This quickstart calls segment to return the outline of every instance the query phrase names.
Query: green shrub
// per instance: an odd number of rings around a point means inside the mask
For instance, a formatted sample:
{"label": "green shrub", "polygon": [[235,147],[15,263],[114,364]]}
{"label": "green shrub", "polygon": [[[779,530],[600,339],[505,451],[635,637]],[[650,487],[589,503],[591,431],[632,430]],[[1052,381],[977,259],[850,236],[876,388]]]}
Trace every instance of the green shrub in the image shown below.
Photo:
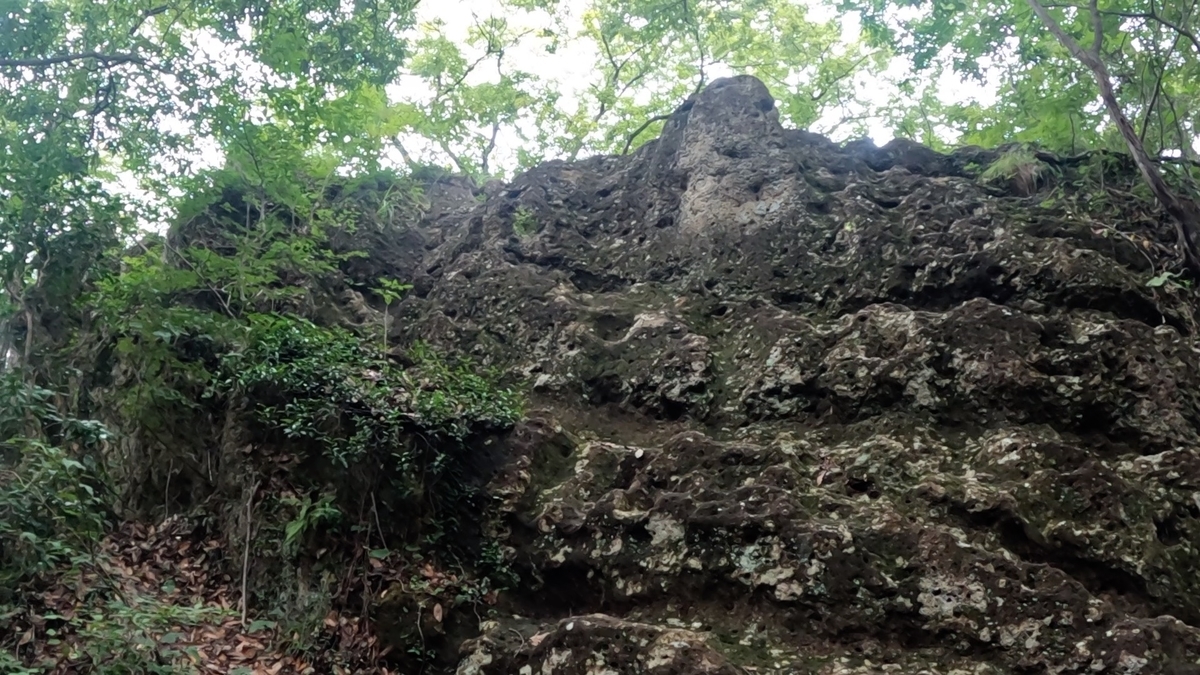
{"label": "green shrub", "polygon": [[410,467],[412,458],[406,455],[404,438],[414,432],[460,440],[475,431],[509,427],[521,417],[521,398],[515,391],[499,386],[494,378],[478,372],[467,364],[450,364],[438,358],[426,347],[419,345],[410,351],[416,365],[408,371],[393,365],[346,329],[321,327],[302,319],[273,315],[252,316],[247,347],[223,357],[221,388],[231,395],[258,402],[255,412],[258,421],[289,439],[312,440],[329,460],[345,469],[375,453],[392,454],[404,468]]}
{"label": "green shrub", "polygon": [[526,207],[519,207],[514,214],[512,226],[514,232],[519,236],[524,237],[532,235],[539,231],[540,225],[533,213]]}
{"label": "green shrub", "polygon": [[98,423],[61,415],[52,402],[53,392],[24,383],[12,373],[0,374],[0,548],[0,599],[24,580],[70,561],[89,549],[105,530],[105,510],[102,485],[93,472],[63,446],[86,447],[107,437],[107,431]]}
{"label": "green shrub", "polygon": [[1022,196],[1035,194],[1043,177],[1051,171],[1051,167],[1038,158],[1034,150],[1024,145],[1019,145],[1003,153],[983,171],[980,177],[983,181],[991,183],[1007,183]]}
{"label": "green shrub", "polygon": [[93,675],[128,675],[132,673],[143,673],[147,675],[183,675],[195,670],[180,664],[181,660],[194,652],[194,648],[175,646],[185,638],[187,628],[203,625],[219,625],[231,612],[218,606],[198,604],[191,606],[171,605],[149,598],[133,595],[128,599],[112,599],[102,605],[95,603],[76,613],[68,622],[77,637],[72,657],[90,664]]}

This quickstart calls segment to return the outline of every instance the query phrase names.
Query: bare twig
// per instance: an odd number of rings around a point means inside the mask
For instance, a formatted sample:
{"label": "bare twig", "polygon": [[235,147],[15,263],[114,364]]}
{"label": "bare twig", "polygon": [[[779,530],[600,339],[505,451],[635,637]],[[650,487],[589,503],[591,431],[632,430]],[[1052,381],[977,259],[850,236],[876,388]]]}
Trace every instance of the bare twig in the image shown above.
{"label": "bare twig", "polygon": [[1158,70],[1152,95],[1144,113],[1142,128],[1139,134],[1139,138],[1144,144],[1145,136],[1148,130],[1151,115],[1155,109],[1157,105],[1159,97],[1162,91],[1163,80],[1167,69],[1166,65],[1171,55],[1175,50],[1181,37],[1178,33],[1175,39],[1167,53],[1162,59],[1162,65]]}
{"label": "bare twig", "polygon": [[105,68],[126,63],[146,64],[145,60],[141,57],[131,54],[105,54],[97,52],[85,52],[41,58],[17,59],[0,59],[0,67],[17,68],[38,68],[47,67],[58,64],[84,60],[94,60],[100,62]]}
{"label": "bare twig", "polygon": [[509,632],[515,635],[520,640],[521,644],[516,651],[519,653],[523,650],[527,642],[526,638],[518,631],[512,628],[508,628]]}
{"label": "bare twig", "polygon": [[371,505],[376,527],[379,532],[380,541],[382,544],[384,549],[389,550],[385,540],[382,527],[380,523],[379,515],[376,503],[374,490],[370,494]]}
{"label": "bare twig", "polygon": [[170,518],[170,484],[173,471],[173,458],[169,463],[168,471],[166,479],[166,485],[164,491],[164,518]]}
{"label": "bare twig", "polygon": [[252,509],[254,497],[262,481],[256,481],[247,501],[246,510],[246,533],[244,545],[241,584],[241,622],[243,626],[246,624],[248,612],[248,571],[250,552],[252,526]]}
{"label": "bare twig", "polygon": [[672,115],[669,114],[659,114],[648,119],[631,134],[627,139],[622,151],[622,155],[628,154],[631,146],[635,139],[655,122],[666,120]]}

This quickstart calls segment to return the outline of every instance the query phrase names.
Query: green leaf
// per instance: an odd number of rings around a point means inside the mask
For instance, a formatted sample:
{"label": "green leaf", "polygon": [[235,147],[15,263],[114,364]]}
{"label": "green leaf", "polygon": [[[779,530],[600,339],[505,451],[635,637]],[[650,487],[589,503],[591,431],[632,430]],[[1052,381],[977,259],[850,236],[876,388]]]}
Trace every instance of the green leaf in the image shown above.
{"label": "green leaf", "polygon": [[1177,275],[1170,272],[1164,272],[1148,280],[1146,284],[1148,287],[1155,288],[1161,287]]}

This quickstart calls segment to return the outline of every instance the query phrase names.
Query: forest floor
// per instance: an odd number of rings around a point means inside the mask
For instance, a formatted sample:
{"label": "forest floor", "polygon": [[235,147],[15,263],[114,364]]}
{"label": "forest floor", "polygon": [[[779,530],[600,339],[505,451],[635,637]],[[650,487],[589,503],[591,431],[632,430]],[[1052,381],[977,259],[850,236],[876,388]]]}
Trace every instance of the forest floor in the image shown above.
{"label": "forest floor", "polygon": [[366,621],[330,611],[324,618],[318,636],[283,635],[280,623],[251,617],[243,622],[240,609],[240,582],[217,570],[220,544],[215,540],[196,540],[194,527],[182,518],[170,518],[159,524],[127,523],[105,538],[91,555],[72,570],[59,573],[52,584],[39,590],[9,623],[22,626],[17,657],[32,668],[24,673],[67,675],[75,673],[217,673],[233,675],[302,675],[315,673],[391,675],[386,668],[330,664],[324,651],[297,649],[297,644],[336,644],[339,663],[376,664],[380,651]]}

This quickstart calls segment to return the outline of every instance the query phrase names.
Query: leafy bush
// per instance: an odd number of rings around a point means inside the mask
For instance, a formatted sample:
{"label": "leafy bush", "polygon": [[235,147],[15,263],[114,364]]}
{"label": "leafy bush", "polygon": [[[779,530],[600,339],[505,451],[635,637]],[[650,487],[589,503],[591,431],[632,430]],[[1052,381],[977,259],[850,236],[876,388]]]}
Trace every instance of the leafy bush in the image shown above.
{"label": "leafy bush", "polygon": [[[34,584],[63,583],[79,601],[69,616],[42,612],[44,638],[50,645],[63,645],[72,661],[90,664],[89,672],[101,675],[136,673],[175,675],[184,671],[173,665],[184,652],[171,646],[171,631],[219,618],[220,608],[178,607],[137,596],[118,593],[105,583],[88,588],[71,568],[96,568],[97,545],[107,529],[108,494],[89,462],[88,448],[109,436],[100,424],[63,415],[54,404],[52,391],[24,383],[12,373],[0,373],[0,446],[4,450],[0,463],[0,635],[5,633],[13,619],[30,613],[26,600]],[[13,646],[0,639],[0,672],[24,675],[46,672],[43,668],[28,666],[6,650]]]}
{"label": "leafy bush", "polygon": [[519,207],[514,214],[512,226],[514,233],[521,237],[527,237],[539,231],[540,225],[537,220],[532,211],[525,207]]}
{"label": "leafy bush", "polygon": [[24,383],[14,373],[2,373],[0,377],[0,513],[0,594],[10,592],[21,581],[69,561],[88,549],[102,534],[105,526],[105,501],[102,497],[102,485],[92,471],[65,449],[48,440],[52,438],[77,447],[107,438],[107,431],[99,423],[62,416],[52,402],[53,392]]}
{"label": "leafy bush", "polygon": [[46,572],[83,554],[91,543],[99,539],[105,528],[105,502],[99,497],[97,483],[81,462],[72,458],[61,448],[30,440],[21,447],[21,461],[11,468],[0,469],[0,589],[12,589],[16,583],[36,574]]}
{"label": "leafy bush", "polygon": [[312,440],[329,460],[343,468],[364,460],[373,453],[391,455],[405,471],[414,465],[403,438],[414,431],[461,441],[474,431],[510,426],[521,416],[521,399],[515,391],[498,386],[494,378],[479,374],[466,364],[450,365],[419,344],[411,353],[417,365],[409,371],[396,367],[346,329],[321,327],[302,319],[273,315],[253,316],[246,348],[224,356],[222,388],[232,395],[257,401],[256,419],[289,439]]}
{"label": "leafy bush", "polygon": [[334,504],[334,495],[323,495],[314,503],[310,497],[306,496],[301,499],[289,496],[281,497],[280,502],[297,509],[297,515],[286,524],[282,548],[284,553],[288,555],[294,555],[299,549],[302,541],[307,534],[326,523],[335,522],[342,518],[343,514]]}
{"label": "leafy bush", "polygon": [[[210,430],[217,415],[240,427],[249,421],[256,445],[300,458],[305,473],[271,473],[275,509],[257,510],[251,573],[278,582],[281,569],[297,573],[294,590],[269,583],[249,594],[274,593],[265,604],[307,617],[291,631],[300,646],[320,623],[333,593],[309,593],[310,576],[297,574],[316,545],[348,551],[349,535],[384,540],[383,523],[403,532],[406,551],[437,541],[453,541],[457,519],[476,508],[470,487],[471,437],[513,425],[523,413],[520,395],[466,361],[449,361],[424,345],[411,345],[405,366],[389,359],[388,323],[383,323],[383,338],[317,322],[347,287],[340,264],[355,253],[331,253],[325,227],[353,228],[355,216],[329,205],[329,184],[299,184],[277,202],[249,197],[239,203],[237,190],[217,185],[217,202],[196,201],[190,232],[145,240],[93,282],[82,303],[87,312],[70,354],[60,356],[73,373],[73,397],[62,397],[12,378],[0,377],[0,592],[36,577],[39,584],[61,583],[70,566],[95,566],[96,545],[106,528],[106,506],[121,499],[148,509],[169,502],[171,484],[172,467],[193,464],[210,439],[186,437],[190,430]],[[163,627],[211,619],[105,588],[78,589],[88,597],[76,617],[62,618],[51,638],[99,673],[169,673],[179,656],[160,640]],[[125,436],[119,446],[97,444],[109,433],[99,425],[61,411],[93,409]],[[370,490],[371,512],[353,523],[348,497],[365,495]],[[377,293],[390,307],[409,287],[383,279]],[[211,474],[190,487],[221,491]],[[20,669],[0,661],[0,673]],[[328,583],[350,584],[343,574]],[[0,650],[13,645],[0,636]]]}

